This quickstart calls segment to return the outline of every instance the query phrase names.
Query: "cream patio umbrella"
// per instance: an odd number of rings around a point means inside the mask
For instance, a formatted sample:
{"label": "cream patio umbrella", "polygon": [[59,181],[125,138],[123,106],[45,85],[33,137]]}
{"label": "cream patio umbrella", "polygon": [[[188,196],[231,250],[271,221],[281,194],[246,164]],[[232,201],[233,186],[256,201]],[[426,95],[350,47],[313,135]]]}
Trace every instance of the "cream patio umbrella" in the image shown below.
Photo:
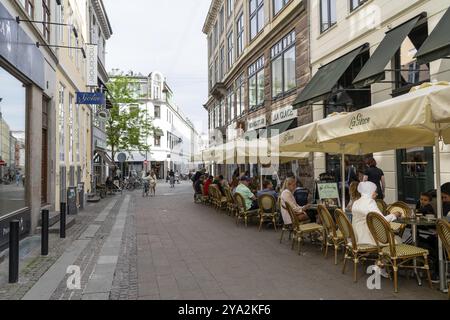
{"label": "cream patio umbrella", "polygon": [[[328,118],[318,124],[317,129],[318,143],[335,143],[341,145],[343,152],[353,154],[355,146],[360,145],[359,154],[423,146],[435,146],[435,150],[437,197],[437,211],[438,218],[442,218],[442,208],[440,166],[440,140],[446,144],[450,144],[450,86],[448,82],[441,82],[437,83],[427,83],[412,89],[410,93],[380,103],[358,111],[337,117]],[[439,250],[441,290],[445,290],[442,244],[439,240]]]}

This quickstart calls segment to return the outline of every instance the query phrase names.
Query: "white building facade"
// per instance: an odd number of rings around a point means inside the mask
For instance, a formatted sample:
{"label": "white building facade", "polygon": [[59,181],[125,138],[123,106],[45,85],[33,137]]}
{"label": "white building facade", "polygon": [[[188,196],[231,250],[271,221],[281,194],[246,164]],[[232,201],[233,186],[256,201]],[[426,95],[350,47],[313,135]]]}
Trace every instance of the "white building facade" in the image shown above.
{"label": "white building facade", "polygon": [[[345,73],[329,74],[329,77],[336,76],[335,87],[326,94],[306,102],[309,97],[302,99],[301,92],[297,101],[301,105],[313,105],[313,121],[319,120],[335,112],[354,111],[408,92],[414,86],[431,81],[450,81],[450,60],[441,57],[420,65],[415,56],[440,22],[450,19],[450,1],[399,1],[377,0],[360,1],[312,0],[309,7],[310,27],[310,39],[312,76],[317,75],[326,66],[335,65],[335,70],[340,68]],[[417,201],[420,193],[437,187],[434,181],[434,149],[425,147],[406,150],[398,150],[350,158],[351,163],[363,172],[365,158],[373,156],[386,175],[386,202],[390,203],[399,200],[411,203]],[[334,171],[338,168],[339,156],[319,154],[315,154],[314,159],[315,176],[327,171]],[[441,174],[444,183],[450,181],[450,149],[447,145],[443,150]]]}

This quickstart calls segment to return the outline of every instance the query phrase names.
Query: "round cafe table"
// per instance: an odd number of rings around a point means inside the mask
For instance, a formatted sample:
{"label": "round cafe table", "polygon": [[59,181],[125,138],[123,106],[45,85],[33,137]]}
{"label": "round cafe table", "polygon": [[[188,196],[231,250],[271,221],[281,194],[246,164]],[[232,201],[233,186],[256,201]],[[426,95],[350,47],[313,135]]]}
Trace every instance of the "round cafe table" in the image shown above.
{"label": "round cafe table", "polygon": [[[415,246],[418,246],[418,226],[431,227],[436,227],[437,223],[436,219],[429,220],[425,218],[419,217],[417,218],[399,218],[394,222],[396,223],[403,224],[409,226],[411,226],[411,230],[413,242]],[[422,282],[417,271],[417,268],[414,268],[414,273],[417,279],[418,284],[421,286]],[[414,267],[416,267],[416,259],[414,259]]]}

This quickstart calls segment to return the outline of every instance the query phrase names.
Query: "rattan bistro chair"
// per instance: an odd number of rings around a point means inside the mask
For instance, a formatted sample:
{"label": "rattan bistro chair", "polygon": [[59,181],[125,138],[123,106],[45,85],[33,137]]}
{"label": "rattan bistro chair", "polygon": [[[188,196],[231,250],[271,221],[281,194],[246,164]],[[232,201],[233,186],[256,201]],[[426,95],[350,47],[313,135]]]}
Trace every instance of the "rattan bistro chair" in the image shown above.
{"label": "rattan bistro chair", "polygon": [[[372,212],[367,215],[367,223],[370,231],[377,245],[380,261],[388,266],[392,266],[394,275],[394,287],[395,293],[398,293],[398,268],[416,268],[426,270],[427,276],[429,283],[431,289],[432,287],[431,277],[430,274],[428,260],[429,251],[421,248],[405,244],[395,244],[395,235],[388,222],[379,213]],[[407,264],[418,258],[423,259],[423,266],[412,266]]]}
{"label": "rattan bistro chair", "polygon": [[276,227],[277,222],[278,214],[276,206],[276,200],[274,196],[268,194],[264,194],[259,197],[258,196],[259,218],[259,232],[260,230],[261,232],[263,223],[269,221],[267,222],[272,222],[274,227],[275,231],[277,231],[277,225]]}
{"label": "rattan bistro chair", "polygon": [[281,209],[281,195],[278,199],[277,203],[277,207],[279,211],[283,222],[281,231],[280,244],[281,244],[284,238],[285,231],[286,232],[288,232],[289,239],[290,241],[293,233],[293,227],[292,223],[290,224],[286,224],[282,216]]}
{"label": "rattan bistro chair", "polygon": [[[386,213],[387,215],[399,212],[401,213],[402,218],[406,218],[411,217],[411,209],[406,203],[402,202],[395,202],[387,207],[386,209]],[[403,237],[404,232],[407,226],[407,225],[402,224],[394,222],[391,222],[390,225],[395,234],[399,236],[400,238]]]}
{"label": "rattan bistro chair", "polygon": [[377,206],[381,212],[382,212],[384,216],[385,215],[387,214],[387,207],[388,207],[385,201],[381,199],[377,199],[376,202]]}
{"label": "rattan bistro chair", "polygon": [[208,188],[208,192],[210,200],[210,204],[217,209],[217,196],[215,192],[214,186],[211,184]]}
{"label": "rattan bistro chair", "polygon": [[225,187],[224,189],[227,201],[227,206],[228,214],[231,216],[235,216],[236,210],[236,205],[235,200],[229,187]]}
{"label": "rattan bistro chair", "polygon": [[220,190],[218,185],[211,185],[211,186],[213,193],[212,193],[214,200],[214,204],[217,210],[219,210],[226,209],[227,205],[227,199],[222,193]]}
{"label": "rattan bistro chair", "polygon": [[201,187],[202,195],[201,200],[203,204],[210,204],[210,199],[209,195],[206,194],[204,189],[204,185],[202,184],[201,183]]}
{"label": "rattan bistro chair", "polygon": [[243,196],[239,193],[235,193],[234,198],[235,196],[236,207],[237,211],[236,212],[236,225],[238,225],[240,220],[244,220],[245,224],[246,229],[247,227],[249,218],[258,216],[258,210],[251,210],[251,211],[246,208],[245,200]]}
{"label": "rattan bistro chair", "polygon": [[[450,224],[447,220],[439,219],[437,223],[437,232],[442,242],[445,249],[446,257],[446,265],[448,268],[448,265],[450,257]],[[448,287],[450,288],[450,279],[448,279]],[[450,301],[450,290],[448,292],[448,298]],[[447,275],[448,269],[445,274]]]}
{"label": "rattan bistro chair", "polygon": [[313,234],[318,233],[322,235],[323,241],[325,241],[325,229],[320,225],[316,223],[311,223],[301,224],[297,216],[294,212],[290,204],[285,201],[284,205],[289,214],[292,221],[293,238],[292,241],[292,249],[296,248],[294,247],[296,242],[298,246],[298,254],[301,255],[301,245],[304,240],[304,235],[309,235],[311,238],[312,243],[314,238],[312,238]]}
{"label": "rattan bistro chair", "polygon": [[336,209],[335,213],[337,224],[339,228],[342,233],[345,240],[345,250],[344,263],[342,273],[345,274],[347,260],[352,260],[354,265],[353,272],[353,281],[357,283],[357,268],[360,261],[369,260],[370,256],[373,255],[377,256],[378,252],[378,248],[376,246],[364,244],[357,244],[356,236],[355,235],[352,224],[345,213],[340,209]]}
{"label": "rattan bistro chair", "polygon": [[325,229],[324,250],[324,255],[326,259],[328,255],[328,247],[334,247],[335,255],[335,265],[339,264],[338,263],[338,253],[339,247],[343,245],[345,241],[342,232],[338,230],[332,216],[328,210],[324,205],[318,205],[318,213],[321,220]]}

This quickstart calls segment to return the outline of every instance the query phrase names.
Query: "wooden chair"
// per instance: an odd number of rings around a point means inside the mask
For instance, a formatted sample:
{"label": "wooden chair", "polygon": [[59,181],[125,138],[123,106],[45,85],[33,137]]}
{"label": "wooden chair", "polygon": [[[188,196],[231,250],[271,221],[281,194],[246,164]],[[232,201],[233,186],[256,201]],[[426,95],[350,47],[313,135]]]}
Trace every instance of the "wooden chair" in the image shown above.
{"label": "wooden chair", "polygon": [[235,199],[237,209],[236,214],[236,225],[238,225],[240,220],[243,219],[245,223],[245,227],[247,228],[248,224],[248,219],[252,217],[257,217],[258,215],[258,210],[251,210],[251,211],[246,208],[246,206],[244,198],[240,193],[235,193],[234,197]]}
{"label": "wooden chair", "polygon": [[[285,224],[283,217],[282,220],[283,222],[281,231],[280,244],[281,244],[284,238],[284,237],[285,232],[288,232],[289,236],[289,240],[291,240],[292,235],[293,231],[293,227],[292,223],[290,224]],[[281,216],[281,195],[278,199],[277,203],[277,207]]]}
{"label": "wooden chair", "polygon": [[261,231],[263,223],[268,221],[273,223],[273,225],[276,232],[277,230],[277,225],[276,227],[277,222],[278,214],[276,206],[276,200],[274,196],[267,194],[263,194],[258,198],[259,216],[260,223],[259,224],[259,231]]}
{"label": "wooden chair", "polygon": [[[386,215],[392,214],[393,213],[400,212],[402,217],[403,218],[407,218],[411,217],[411,209],[406,203],[398,201],[390,205],[386,208]],[[394,222],[393,221],[390,225],[395,234],[402,238],[407,225],[402,224]]]}
{"label": "wooden chair", "polygon": [[338,231],[332,216],[328,210],[324,205],[318,205],[318,213],[321,220],[325,229],[325,236],[324,243],[325,249],[324,255],[326,259],[328,255],[328,247],[334,247],[335,255],[335,265],[339,264],[338,263],[338,257],[337,259],[339,247],[346,243],[342,233],[339,229]]}
{"label": "wooden chair", "polygon": [[[395,235],[388,222],[378,213],[372,212],[367,215],[367,223],[370,231],[377,245],[380,263],[381,262],[393,268],[394,278],[394,287],[395,293],[398,293],[398,268],[416,268],[426,270],[427,275],[430,288],[433,288],[429,268],[428,259],[429,251],[421,248],[405,244],[395,244]],[[423,259],[423,266],[416,266],[406,265],[414,260]]]}
{"label": "wooden chair", "polygon": [[224,196],[222,194],[220,190],[218,185],[211,185],[210,187],[210,191],[212,196],[214,205],[217,210],[221,210],[227,207],[227,198]]}
{"label": "wooden chair", "polygon": [[[437,232],[442,242],[444,249],[445,247],[446,259],[446,265],[448,268],[448,265],[450,257],[450,224],[447,220],[439,219],[437,223]],[[448,288],[450,288],[450,279],[447,279],[448,283]],[[450,301],[450,289],[448,292],[448,298]],[[447,275],[448,270],[445,274]]]}
{"label": "wooden chair", "polygon": [[292,244],[292,249],[296,248],[294,247],[296,242],[298,246],[298,254],[301,255],[301,244],[303,241],[305,235],[309,235],[313,242],[312,235],[319,232],[322,235],[323,239],[322,241],[325,241],[325,229],[320,225],[316,223],[311,223],[301,224],[297,216],[294,212],[290,204],[288,202],[284,203],[285,207],[289,214],[292,221],[292,231],[293,235]]}
{"label": "wooden chair", "polygon": [[378,249],[376,246],[364,244],[357,244],[355,233],[352,224],[345,213],[340,209],[336,209],[335,213],[336,219],[337,224],[345,240],[345,249],[344,264],[343,268],[342,273],[345,274],[347,260],[352,260],[354,265],[353,274],[353,281],[357,283],[357,268],[360,261],[368,260],[371,255],[377,255]]}
{"label": "wooden chair", "polygon": [[226,187],[227,188],[224,188],[227,201],[227,209],[230,216],[235,216],[236,209],[236,205],[235,200],[231,192],[230,188]]}

